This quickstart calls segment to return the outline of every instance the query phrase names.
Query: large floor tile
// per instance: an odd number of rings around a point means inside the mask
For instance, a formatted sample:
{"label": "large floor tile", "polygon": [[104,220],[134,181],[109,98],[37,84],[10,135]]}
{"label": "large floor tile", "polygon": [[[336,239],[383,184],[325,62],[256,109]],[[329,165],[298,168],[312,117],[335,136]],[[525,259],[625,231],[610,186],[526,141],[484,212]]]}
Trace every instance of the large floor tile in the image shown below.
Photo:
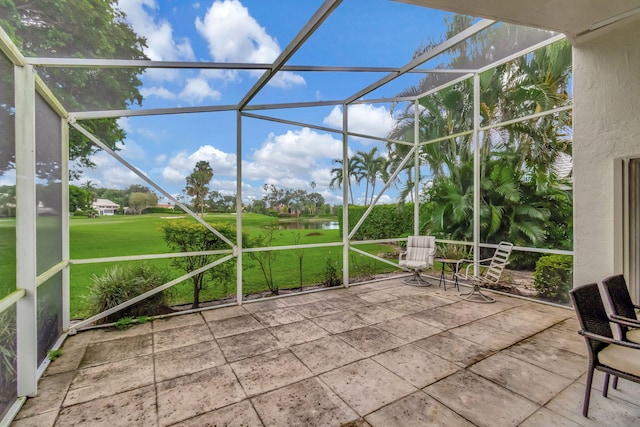
{"label": "large floor tile", "polygon": [[16,419],[11,423],[11,427],[54,427],[55,422],[58,415],[58,409],[48,412],[44,413],[25,418]]}
{"label": "large floor tile", "polygon": [[477,362],[491,355],[494,352],[487,346],[478,344],[456,336],[447,331],[415,342],[416,345],[428,351],[454,363],[460,366],[465,367]]}
{"label": "large floor tile", "polygon": [[391,371],[412,384],[418,388],[422,388],[458,371],[460,367],[425,350],[413,344],[410,344],[405,346],[393,349],[373,357],[373,359]]}
{"label": "large floor tile", "polygon": [[311,321],[306,319],[301,321],[278,326],[270,328],[271,333],[281,342],[283,346],[288,347],[306,342],[312,341],[329,335],[326,331]]}
{"label": "large floor tile", "polygon": [[551,426],[556,427],[579,427],[581,425],[545,408],[541,408],[535,412],[518,427],[547,427]]}
{"label": "large floor tile", "polygon": [[294,308],[281,308],[275,310],[261,311],[257,313],[254,313],[254,317],[265,327],[270,327],[287,324],[300,321],[306,318]]}
{"label": "large floor tile", "polygon": [[425,392],[454,411],[478,426],[515,426],[527,418],[540,407],[536,404],[501,387],[471,372],[461,371],[425,388]]}
{"label": "large floor tile", "polygon": [[571,384],[572,380],[505,354],[499,353],[485,359],[470,367],[470,370],[494,382],[539,404],[543,405],[562,390]]}
{"label": "large floor tile", "polygon": [[549,346],[538,346],[535,340],[525,340],[509,348],[504,350],[504,353],[571,379],[578,379],[586,370],[588,362],[587,358],[572,352]]}
{"label": "large floor tile", "polygon": [[320,375],[321,380],[327,384],[334,392],[352,408],[362,416],[366,415],[400,398],[415,392],[416,388],[371,359],[365,359]]}
{"label": "large floor tile", "polygon": [[204,319],[200,313],[193,313],[191,314],[184,314],[176,316],[172,316],[155,320],[152,323],[153,331],[155,332],[162,331],[168,329],[182,328],[182,327],[194,325],[204,325]]}
{"label": "large floor tile", "polygon": [[283,348],[282,345],[272,333],[265,329],[262,329],[254,331],[218,339],[217,341],[228,362],[236,361],[245,358],[268,352],[274,350]]}
{"label": "large floor tile", "polygon": [[350,330],[368,326],[369,324],[352,311],[344,311],[333,314],[314,318],[311,320],[324,329],[333,334],[344,332]]}
{"label": "large floor tile", "polygon": [[339,298],[334,298],[328,301],[331,305],[335,307],[336,309],[345,310],[357,307],[360,307],[371,304],[367,301],[362,299],[355,295],[346,295]]}
{"label": "large floor tile", "polygon": [[302,315],[307,318],[311,318],[323,316],[337,313],[343,310],[341,310],[336,308],[332,305],[325,301],[319,301],[306,304],[298,305],[295,306],[295,310]]}
{"label": "large floor tile", "polygon": [[[148,334],[152,332],[152,325],[150,321],[142,324],[133,324],[125,329],[121,329],[113,327],[96,329],[92,331],[91,339],[91,343],[103,342],[118,339],[128,338]],[[77,335],[83,335],[88,332],[82,332]]]}
{"label": "large floor tile", "polygon": [[279,300],[288,307],[294,307],[299,305],[315,303],[316,302],[320,302],[324,300],[329,292],[322,291],[320,292],[314,292],[306,293],[299,295],[287,296]]}
{"label": "large floor tile", "polygon": [[374,325],[398,337],[406,342],[411,342],[437,334],[443,331],[441,329],[424,323],[414,319],[409,316],[401,316],[388,321],[379,323]]}
{"label": "large floor tile", "polygon": [[378,304],[386,302],[392,300],[399,298],[398,297],[387,292],[383,290],[375,290],[375,291],[364,293],[360,296],[360,298],[372,304]]}
{"label": "large floor tile", "polygon": [[476,321],[448,330],[451,334],[483,346],[495,351],[504,349],[518,342],[519,338],[518,335],[482,324]]}
{"label": "large floor tile", "polygon": [[231,364],[233,370],[245,391],[248,396],[252,396],[266,392],[301,380],[309,377],[313,375],[311,371],[303,364],[288,350],[279,350],[272,352],[245,359]]}
{"label": "large floor tile", "polygon": [[215,410],[203,414],[178,423],[173,425],[173,427],[216,427],[220,426],[229,427],[263,427],[263,424],[254,409],[249,400],[243,400],[243,401]]}
{"label": "large floor tile", "polygon": [[243,306],[229,306],[227,307],[215,308],[207,310],[200,312],[206,322],[211,322],[230,318],[250,314]]}
{"label": "large floor tile", "polygon": [[155,372],[156,381],[161,381],[189,374],[207,369],[224,364],[225,359],[219,347],[215,341],[211,340],[166,351],[154,354]]}
{"label": "large floor tile", "polygon": [[552,399],[546,406],[550,410],[581,425],[590,427],[603,426],[630,427],[638,426],[640,418],[640,406],[634,405],[615,397],[604,398],[596,389],[592,389],[588,415],[588,418],[583,417],[582,410],[585,388],[583,384],[576,382]]}
{"label": "large floor tile", "polygon": [[115,394],[152,384],[154,380],[153,355],[148,355],[126,360],[80,369],[71,384],[63,405],[68,406]]}
{"label": "large floor tile", "polygon": [[221,338],[261,329],[265,327],[252,315],[248,314],[248,315],[239,316],[226,319],[208,322],[210,328],[215,338]]}
{"label": "large floor tile", "polygon": [[329,336],[313,341],[291,347],[290,350],[308,367],[316,374],[326,372],[364,358],[364,354],[334,336]]}
{"label": "large floor tile", "polygon": [[213,339],[213,336],[209,328],[206,324],[196,324],[175,328],[162,330],[154,333],[154,352],[160,352],[198,343],[208,341]]}
{"label": "large floor tile", "polygon": [[314,377],[251,399],[265,426],[302,426],[306,427],[323,426],[340,426],[357,419],[358,415],[324,384]]}
{"label": "large floor tile", "polygon": [[162,382],[157,384],[157,397],[159,425],[164,426],[197,416],[242,400],[247,397],[228,364],[218,367]]}
{"label": "large floor tile", "polygon": [[472,424],[431,397],[420,391],[410,395],[386,406],[379,410],[369,415],[364,419],[373,427],[405,427],[412,426],[455,427],[474,427]]}
{"label": "large floor tile", "polygon": [[417,302],[414,302],[409,299],[401,298],[397,298],[399,299],[389,301],[384,304],[386,308],[397,312],[404,315],[412,314],[420,312],[425,310],[425,306]]}
{"label": "large floor tile", "polygon": [[266,311],[270,311],[286,307],[288,306],[280,299],[272,299],[270,300],[254,302],[248,302],[243,306],[248,312],[253,313],[257,313]]}
{"label": "large floor tile", "polygon": [[380,353],[390,349],[398,347],[405,344],[407,342],[388,332],[374,326],[368,326],[362,328],[356,329],[342,333],[337,336],[359,351],[368,356]]}
{"label": "large floor tile", "polygon": [[58,374],[46,376],[41,379],[38,384],[38,394],[34,397],[28,398],[16,418],[19,419],[42,414],[53,410],[58,411],[63,401],[69,387],[75,375],[75,372],[67,372]]}
{"label": "large floor tile", "polygon": [[61,411],[55,425],[62,427],[81,426],[104,427],[157,426],[156,395],[154,386],[147,386],[111,396],[93,400],[65,408]]}
{"label": "large floor tile", "polygon": [[370,324],[374,324],[391,320],[402,316],[402,314],[384,307],[384,304],[378,304],[374,305],[369,305],[358,307],[356,307],[351,310],[355,313],[366,322]]}
{"label": "large floor tile", "polygon": [[153,353],[153,344],[152,333],[119,339],[115,339],[89,344],[86,349],[84,357],[81,362],[80,367],[83,368],[118,361],[129,358],[134,358]]}

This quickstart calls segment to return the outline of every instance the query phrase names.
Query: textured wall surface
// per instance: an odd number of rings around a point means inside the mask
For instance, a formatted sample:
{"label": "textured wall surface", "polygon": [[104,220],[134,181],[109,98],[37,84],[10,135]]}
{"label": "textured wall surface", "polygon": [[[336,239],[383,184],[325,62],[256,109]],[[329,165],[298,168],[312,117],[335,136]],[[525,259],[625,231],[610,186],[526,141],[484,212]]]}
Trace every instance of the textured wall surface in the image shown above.
{"label": "textured wall surface", "polygon": [[614,273],[614,222],[623,220],[614,216],[614,190],[619,189],[619,183],[614,182],[614,159],[619,157],[640,158],[640,26],[637,22],[614,30],[598,38],[574,47],[574,209],[574,232],[575,270],[574,281],[576,285],[600,280],[607,275]]}

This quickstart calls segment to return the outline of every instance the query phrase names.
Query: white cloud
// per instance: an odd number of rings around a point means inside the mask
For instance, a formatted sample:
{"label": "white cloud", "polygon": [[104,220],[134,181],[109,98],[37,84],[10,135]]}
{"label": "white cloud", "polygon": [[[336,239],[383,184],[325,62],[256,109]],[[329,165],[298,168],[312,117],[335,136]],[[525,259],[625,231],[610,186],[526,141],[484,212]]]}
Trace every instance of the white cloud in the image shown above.
{"label": "white cloud", "polygon": [[[393,128],[395,121],[385,106],[375,107],[370,104],[356,104],[349,107],[348,114],[349,131],[379,137],[386,137]],[[336,128],[341,129],[343,120],[342,108],[336,105],[331,112],[323,121],[324,124]]]}
{"label": "white cloud", "polygon": [[129,117],[121,117],[116,120],[119,127],[127,133],[130,133],[132,130]]}
{"label": "white cloud", "polygon": [[145,88],[145,87],[140,89],[141,95],[146,98],[152,97],[156,97],[171,100],[176,99],[176,95],[167,89],[163,87],[154,86],[156,87]]}
{"label": "white cloud", "polygon": [[156,155],[155,162],[158,165],[164,164],[165,163],[167,159],[167,155],[165,154],[161,154],[157,156]]}
{"label": "white cloud", "polygon": [[303,86],[307,84],[303,77],[297,74],[290,72],[286,71],[284,72],[279,72],[270,80],[269,84],[272,86],[285,89],[291,88],[297,86]]}
{"label": "white cloud", "polygon": [[[133,172],[121,164],[107,153],[103,151],[100,151],[90,158],[97,166],[92,169],[83,169],[83,173],[79,181],[71,182],[75,185],[80,185],[90,180],[95,187],[114,188],[126,188],[133,184],[141,184],[147,186],[147,184]],[[130,141],[128,141],[126,146],[118,146],[123,149],[117,153],[135,164],[135,160],[144,159],[145,155],[144,151],[141,147]],[[140,171],[146,175],[145,170]],[[72,165],[72,168],[78,168]]]}
{"label": "white cloud", "polygon": [[157,17],[159,7],[156,0],[119,0],[118,4],[121,10],[125,12],[128,21],[136,32],[146,38],[147,42],[147,47],[144,53],[152,60],[194,60],[195,57],[189,40],[185,38],[178,40],[174,39],[172,26],[168,21]]}
{"label": "white cloud", "polygon": [[275,184],[281,187],[300,188],[307,188],[310,181],[314,180],[320,185],[329,182],[325,179],[321,181],[317,176],[312,175],[333,159],[341,157],[342,153],[342,145],[341,141],[328,134],[322,134],[307,128],[289,131],[281,135],[271,134],[262,146],[253,154],[253,161],[243,163],[243,176],[251,180],[257,180]]}
{"label": "white cloud", "polygon": [[[269,35],[266,30],[251,16],[248,9],[238,0],[215,0],[202,19],[198,17],[195,22],[196,28],[208,44],[210,53],[214,61],[227,62],[270,63],[274,61],[282,51],[276,39]],[[287,72],[282,72],[273,78],[270,84],[283,89],[306,84],[301,76]],[[260,75],[262,71],[249,72],[255,77]]]}
{"label": "white cloud", "polygon": [[197,162],[202,160],[208,161],[214,172],[214,176],[235,176],[236,156],[233,154],[226,153],[210,145],[205,145],[198,148],[198,150],[190,154],[186,151],[180,152],[170,159],[167,166],[163,169],[162,174],[163,178],[175,184],[183,184],[186,176],[191,173]]}
{"label": "white cloud", "polygon": [[201,102],[205,99],[209,98],[215,100],[219,100],[222,95],[218,90],[212,89],[204,78],[200,77],[187,79],[186,85],[179,95],[179,97],[192,103]]}

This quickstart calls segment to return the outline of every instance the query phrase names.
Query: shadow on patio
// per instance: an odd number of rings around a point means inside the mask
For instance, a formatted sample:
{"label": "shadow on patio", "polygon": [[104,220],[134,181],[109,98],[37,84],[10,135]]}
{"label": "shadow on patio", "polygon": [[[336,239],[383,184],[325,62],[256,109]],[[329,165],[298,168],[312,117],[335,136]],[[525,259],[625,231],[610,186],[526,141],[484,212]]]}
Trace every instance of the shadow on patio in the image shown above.
{"label": "shadow on patio", "polygon": [[102,330],[85,331],[66,340],[63,355],[49,366],[39,385],[39,396],[27,401],[12,426],[110,426],[326,426],[381,426],[462,425],[512,426],[637,425],[640,417],[639,387],[624,380],[608,399],[601,397],[602,376],[596,376],[588,420],[581,415],[585,371],[587,365],[585,344],[572,311],[515,298],[497,295],[497,303],[484,305],[460,301],[454,289],[418,288],[403,285],[399,278],[352,287],[252,303],[162,319],[122,331]]}

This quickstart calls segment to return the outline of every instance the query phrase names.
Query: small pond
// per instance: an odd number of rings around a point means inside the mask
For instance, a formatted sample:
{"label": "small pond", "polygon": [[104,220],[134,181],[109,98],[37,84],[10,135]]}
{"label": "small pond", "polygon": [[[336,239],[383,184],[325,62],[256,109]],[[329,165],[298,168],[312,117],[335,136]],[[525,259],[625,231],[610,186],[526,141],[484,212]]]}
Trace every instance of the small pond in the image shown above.
{"label": "small pond", "polygon": [[283,220],[279,221],[279,229],[283,230],[302,229],[313,229],[336,230],[339,228],[338,221],[332,220],[321,221],[315,220],[307,220],[302,219],[298,220]]}

